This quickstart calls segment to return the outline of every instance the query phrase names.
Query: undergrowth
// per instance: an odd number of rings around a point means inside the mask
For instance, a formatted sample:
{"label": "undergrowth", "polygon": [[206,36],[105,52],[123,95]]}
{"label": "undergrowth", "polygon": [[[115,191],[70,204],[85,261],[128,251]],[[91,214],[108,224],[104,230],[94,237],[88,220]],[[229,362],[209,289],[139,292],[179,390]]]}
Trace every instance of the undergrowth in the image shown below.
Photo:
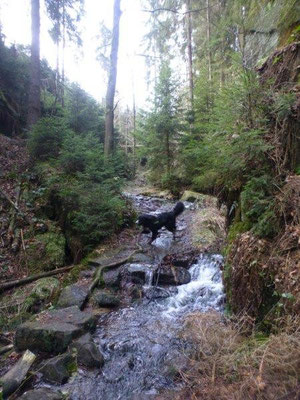
{"label": "undergrowth", "polygon": [[300,341],[299,318],[290,319],[288,325],[276,335],[266,336],[254,330],[253,320],[245,317],[228,320],[216,313],[193,313],[186,318],[182,331],[182,337],[188,342],[192,344],[192,351],[187,356],[189,360],[189,366],[181,371],[181,377],[187,388],[178,395],[173,395],[173,399],[230,400],[249,400],[296,399],[299,394],[300,364]]}

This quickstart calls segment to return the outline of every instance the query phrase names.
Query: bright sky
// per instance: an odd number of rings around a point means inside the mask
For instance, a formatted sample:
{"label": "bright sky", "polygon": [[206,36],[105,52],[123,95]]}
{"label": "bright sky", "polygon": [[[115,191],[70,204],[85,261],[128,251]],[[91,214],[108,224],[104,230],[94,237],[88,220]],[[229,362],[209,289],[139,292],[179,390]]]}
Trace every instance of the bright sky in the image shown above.
{"label": "bright sky", "polygon": [[[147,89],[145,81],[146,73],[145,58],[135,55],[143,52],[141,45],[142,39],[146,32],[146,25],[147,13],[141,11],[140,0],[121,0],[122,15],[120,26],[120,39],[117,86],[120,100],[124,107],[127,103],[131,108],[133,99],[133,85],[134,88],[137,106],[143,106],[147,95]],[[104,21],[109,28],[112,24],[113,8],[113,0],[85,0],[85,9],[86,13],[82,21],[82,30],[83,46],[80,51],[71,46],[66,50],[65,67],[67,77],[72,81],[77,81],[83,89],[100,101],[106,94],[106,76],[96,58],[96,49],[99,45],[98,38],[100,21]],[[29,45],[31,40],[30,0],[0,0],[1,20],[7,43],[15,43]],[[47,59],[51,66],[56,67],[56,49],[48,33],[50,25],[45,15],[43,0],[41,0],[41,57]]]}

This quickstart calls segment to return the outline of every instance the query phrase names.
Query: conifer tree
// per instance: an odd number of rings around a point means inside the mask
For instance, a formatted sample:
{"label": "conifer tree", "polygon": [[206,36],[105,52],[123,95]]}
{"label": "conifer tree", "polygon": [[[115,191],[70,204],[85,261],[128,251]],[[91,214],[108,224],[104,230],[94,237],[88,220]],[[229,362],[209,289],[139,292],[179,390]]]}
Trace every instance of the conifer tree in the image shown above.
{"label": "conifer tree", "polygon": [[29,129],[37,122],[40,117],[41,110],[40,93],[40,0],[31,0],[31,27],[32,35],[31,52],[30,83],[28,105],[27,128]]}

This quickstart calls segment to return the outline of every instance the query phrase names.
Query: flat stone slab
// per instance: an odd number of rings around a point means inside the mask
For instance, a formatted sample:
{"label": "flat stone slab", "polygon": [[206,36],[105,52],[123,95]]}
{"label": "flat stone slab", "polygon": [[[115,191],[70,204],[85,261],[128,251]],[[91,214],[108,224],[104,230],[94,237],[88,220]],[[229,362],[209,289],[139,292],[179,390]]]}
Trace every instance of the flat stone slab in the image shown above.
{"label": "flat stone slab", "polygon": [[94,292],[92,297],[94,303],[101,307],[109,307],[107,308],[113,307],[111,308],[116,307],[120,305],[120,299],[116,296],[111,293],[108,292],[103,290],[98,290]]}
{"label": "flat stone slab", "polygon": [[86,299],[88,294],[88,290],[77,285],[71,285],[66,287],[61,291],[57,304],[57,307],[64,308],[73,306],[77,306],[81,309]]}
{"label": "flat stone slab", "polygon": [[94,329],[96,324],[96,318],[92,313],[80,311],[76,305],[68,308],[44,312],[38,315],[37,316],[35,321],[31,322],[26,322],[18,327],[15,337],[15,345],[18,350],[23,350],[27,349],[53,353],[60,353],[65,351],[73,339],[81,335],[86,331],[90,331]]}
{"label": "flat stone slab", "polygon": [[119,262],[131,255],[133,253],[133,249],[123,249],[117,248],[119,249],[112,250],[106,253],[102,256],[101,256],[89,261],[89,265],[94,267],[110,265],[110,264]]}

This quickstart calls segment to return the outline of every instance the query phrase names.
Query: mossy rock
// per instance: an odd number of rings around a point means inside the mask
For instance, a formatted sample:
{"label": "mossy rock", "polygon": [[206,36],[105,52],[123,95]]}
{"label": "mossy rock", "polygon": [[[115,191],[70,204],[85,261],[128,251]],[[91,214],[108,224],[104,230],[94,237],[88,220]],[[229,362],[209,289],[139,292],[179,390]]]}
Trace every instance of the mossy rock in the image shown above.
{"label": "mossy rock", "polygon": [[30,272],[46,271],[55,269],[63,266],[65,262],[65,254],[66,242],[65,238],[61,232],[57,229],[52,229],[49,232],[35,236],[33,240],[31,241],[27,250],[27,264]]}
{"label": "mossy rock", "polygon": [[33,311],[35,312],[40,311],[43,305],[50,301],[55,299],[59,292],[60,286],[60,282],[57,278],[51,277],[46,277],[48,278],[43,278],[37,281],[30,294],[26,299],[23,305],[22,310],[26,312],[29,311]]}
{"label": "mossy rock", "polygon": [[185,190],[180,200],[183,201],[194,202],[199,201],[202,202],[205,196],[199,193],[193,191]]}

